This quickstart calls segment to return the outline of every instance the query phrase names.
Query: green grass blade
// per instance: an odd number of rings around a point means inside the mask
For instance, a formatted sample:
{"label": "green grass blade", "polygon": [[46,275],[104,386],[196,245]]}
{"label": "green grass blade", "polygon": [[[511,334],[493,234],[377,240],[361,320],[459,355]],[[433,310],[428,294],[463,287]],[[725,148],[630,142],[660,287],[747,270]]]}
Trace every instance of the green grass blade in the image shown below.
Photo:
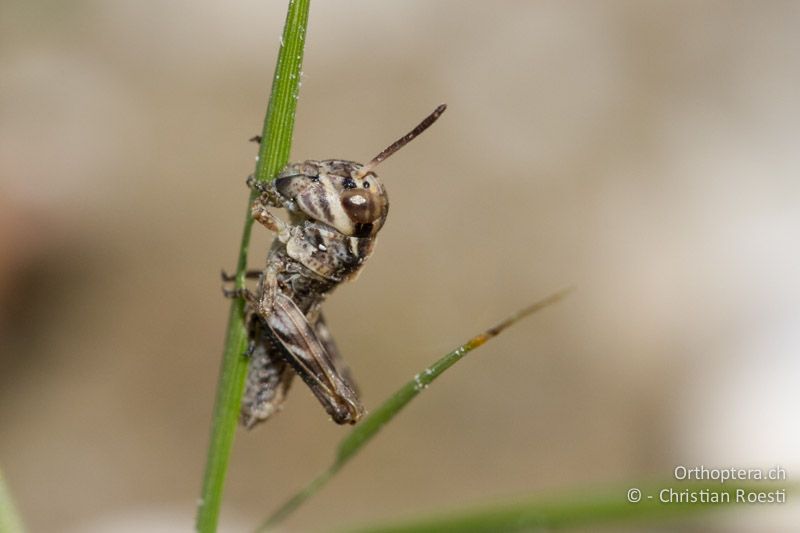
{"label": "green grass blade", "polygon": [[[237,423],[247,369],[247,360],[243,357],[247,341],[243,319],[245,302],[237,298],[231,305],[213,415],[210,441],[201,496],[198,505],[196,527],[199,532],[208,533],[216,531],[229,458]],[[269,181],[286,165],[290,154],[306,33],[310,0],[290,0],[266,115],[255,173],[257,180]],[[253,221],[249,213],[250,204],[255,197],[250,194],[237,263],[236,287],[244,287],[248,250]]]}
{"label": "green grass blade", "polygon": [[471,351],[477,348],[523,318],[562,299],[570,290],[566,289],[554,294],[522,310],[486,331],[472,338],[428,367],[403,386],[352,430],[339,444],[334,461],[330,467],[292,497],[263,522],[257,531],[264,531],[278,524],[318,491],[368,442],[414,398],[445,371]]}
{"label": "green grass blade", "polygon": [[[379,525],[348,530],[352,533],[422,533],[446,531],[456,533],[484,533],[526,531],[547,531],[572,528],[591,529],[602,526],[629,524],[656,525],[670,520],[687,519],[712,510],[743,508],[753,508],[752,504],[736,503],[736,491],[772,491],[787,487],[779,487],[768,483],[747,485],[685,483],[672,481],[656,486],[642,488],[644,498],[638,503],[627,502],[626,493],[629,487],[620,487],[614,490],[576,493],[555,499],[533,498],[529,500],[446,514],[389,525]],[[685,503],[663,503],[658,500],[659,489],[672,487],[677,493],[687,489],[694,492],[706,490],[730,501]]]}
{"label": "green grass blade", "polygon": [[0,532],[5,533],[24,533],[24,528],[20,517],[17,512],[10,492],[7,486],[2,470],[0,470]]}

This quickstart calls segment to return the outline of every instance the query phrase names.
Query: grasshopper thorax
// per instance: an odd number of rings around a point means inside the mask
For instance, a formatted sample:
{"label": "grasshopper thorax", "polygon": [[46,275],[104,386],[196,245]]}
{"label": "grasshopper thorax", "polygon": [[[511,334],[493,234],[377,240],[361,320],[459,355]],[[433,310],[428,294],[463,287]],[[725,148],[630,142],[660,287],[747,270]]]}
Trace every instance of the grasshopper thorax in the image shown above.
{"label": "grasshopper thorax", "polygon": [[275,189],[285,202],[288,210],[296,214],[300,214],[328,225],[344,235],[361,238],[374,237],[384,224],[388,211],[389,203],[385,188],[375,173],[371,171],[363,172],[365,166],[356,162],[340,160],[312,161],[290,164],[279,174],[274,183]]}

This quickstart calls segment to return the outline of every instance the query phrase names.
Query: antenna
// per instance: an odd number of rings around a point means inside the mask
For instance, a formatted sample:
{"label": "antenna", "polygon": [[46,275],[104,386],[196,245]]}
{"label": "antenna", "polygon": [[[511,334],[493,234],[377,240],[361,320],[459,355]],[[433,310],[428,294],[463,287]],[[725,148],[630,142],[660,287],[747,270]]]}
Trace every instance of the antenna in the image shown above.
{"label": "antenna", "polygon": [[423,120],[407,134],[396,141],[381,152],[368,163],[360,169],[355,178],[361,178],[373,170],[376,166],[399,150],[424,131],[434,123],[443,113],[447,108],[446,104],[441,104],[429,115]]}

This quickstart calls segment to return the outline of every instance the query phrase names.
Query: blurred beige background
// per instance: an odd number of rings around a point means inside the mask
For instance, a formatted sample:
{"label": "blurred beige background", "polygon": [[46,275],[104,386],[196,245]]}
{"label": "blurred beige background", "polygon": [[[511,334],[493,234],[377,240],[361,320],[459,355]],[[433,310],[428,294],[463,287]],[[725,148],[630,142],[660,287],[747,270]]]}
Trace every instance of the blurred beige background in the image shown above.
{"label": "blurred beige background", "polygon": [[[357,377],[367,406],[374,407],[402,382],[450,348],[533,300],[569,284],[579,288],[567,301],[525,322],[461,362],[413,404],[322,492],[286,524],[290,530],[326,529],[553,491],[669,478],[675,464],[788,468],[790,481],[800,476],[800,433],[795,420],[800,370],[800,181],[800,99],[800,6],[793,2],[359,2],[314,2],[292,158],[368,159],[444,100],[451,107],[436,126],[381,167],[393,204],[378,250],[358,282],[340,289],[326,304],[330,325]],[[0,13],[0,461],[31,531],[174,531],[190,529],[201,478],[228,306],[219,293],[218,269],[234,267],[256,146],[246,141],[261,128],[286,2],[38,2],[3,0]],[[222,520],[228,532],[252,526],[291,492],[327,465],[345,429],[332,424],[308,391],[298,382],[283,413],[268,424],[236,437]],[[800,519],[786,506],[741,511],[733,521],[707,523],[703,530],[787,530]],[[258,227],[250,263],[261,265],[268,238]]]}

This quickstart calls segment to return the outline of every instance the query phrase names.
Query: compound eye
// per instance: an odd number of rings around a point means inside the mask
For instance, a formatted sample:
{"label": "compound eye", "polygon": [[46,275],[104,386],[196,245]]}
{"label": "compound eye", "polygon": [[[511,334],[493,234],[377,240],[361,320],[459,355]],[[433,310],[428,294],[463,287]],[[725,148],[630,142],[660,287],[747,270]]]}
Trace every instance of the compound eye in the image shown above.
{"label": "compound eye", "polygon": [[370,192],[359,189],[352,189],[343,192],[341,201],[343,209],[352,222],[356,224],[368,224],[373,222],[381,216],[379,202],[375,201],[374,195]]}
{"label": "compound eye", "polygon": [[349,177],[345,177],[342,182],[342,186],[347,190],[357,188],[357,186],[356,181]]}

